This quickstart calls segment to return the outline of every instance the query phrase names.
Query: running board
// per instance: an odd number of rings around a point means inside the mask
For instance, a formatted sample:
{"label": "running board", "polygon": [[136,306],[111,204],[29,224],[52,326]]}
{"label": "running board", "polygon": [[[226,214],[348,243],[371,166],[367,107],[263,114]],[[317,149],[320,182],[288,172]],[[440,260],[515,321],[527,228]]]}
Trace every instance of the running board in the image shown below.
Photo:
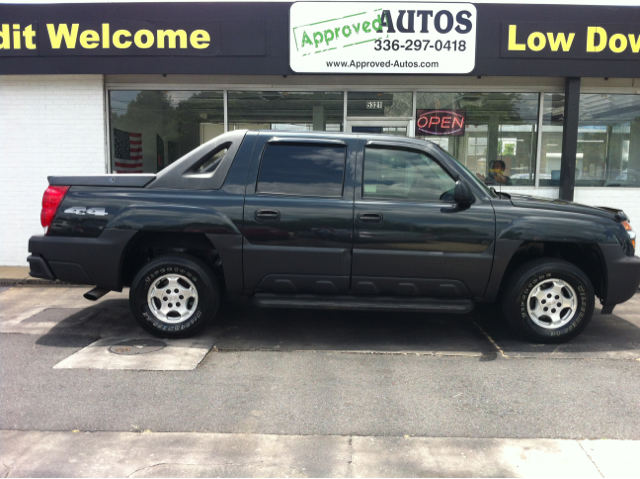
{"label": "running board", "polygon": [[470,299],[444,299],[400,297],[345,296],[293,295],[280,295],[259,293],[255,295],[253,301],[256,305],[265,308],[293,308],[339,310],[356,310],[379,311],[440,313],[451,313],[462,314],[472,312],[475,303]]}

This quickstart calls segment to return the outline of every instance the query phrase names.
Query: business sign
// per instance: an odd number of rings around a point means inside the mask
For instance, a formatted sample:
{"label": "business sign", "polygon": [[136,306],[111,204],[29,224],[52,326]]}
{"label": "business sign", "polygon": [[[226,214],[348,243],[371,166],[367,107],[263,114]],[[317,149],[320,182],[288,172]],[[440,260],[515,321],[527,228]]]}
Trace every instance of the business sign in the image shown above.
{"label": "business sign", "polygon": [[290,12],[290,66],[293,71],[303,73],[371,73],[462,74],[471,72],[475,68],[477,10],[472,4],[460,3],[330,2],[300,2],[292,4]]}
{"label": "business sign", "polygon": [[220,23],[215,21],[152,22],[142,21],[120,21],[118,22],[87,22],[67,23],[41,22],[0,24],[0,56],[70,56],[84,55],[93,56],[140,55],[145,56],[154,55],[220,55]]}
{"label": "business sign", "polygon": [[532,58],[563,58],[609,60],[640,60],[640,30],[637,23],[619,24],[596,23],[590,24],[577,24],[567,23],[553,24],[505,22],[502,26],[501,57]]}
{"label": "business sign", "polygon": [[462,110],[447,110],[417,109],[416,132],[416,136],[425,135],[452,136],[463,136],[465,132],[466,115],[466,111]]}
{"label": "business sign", "polygon": [[[291,75],[295,73],[348,74],[464,74],[476,76],[538,76],[638,78],[640,49],[639,6],[599,5],[518,4],[490,3],[446,3],[442,0],[415,2],[368,1],[252,2],[187,1],[183,2],[21,3],[0,1],[0,75],[69,74],[170,74]],[[370,104],[369,111],[377,110],[379,105]]]}

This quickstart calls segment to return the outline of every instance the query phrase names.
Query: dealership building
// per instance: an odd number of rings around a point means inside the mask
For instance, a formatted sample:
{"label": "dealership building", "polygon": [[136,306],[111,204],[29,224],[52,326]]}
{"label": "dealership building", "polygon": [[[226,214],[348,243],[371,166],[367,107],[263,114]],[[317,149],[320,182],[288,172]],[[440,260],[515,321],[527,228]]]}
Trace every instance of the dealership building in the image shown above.
{"label": "dealership building", "polygon": [[226,131],[241,129],[273,129],[287,131],[369,132],[414,137],[436,143],[480,178],[494,178],[496,169],[505,169],[492,186],[503,191],[624,209],[633,224],[640,223],[640,7],[625,1],[602,6],[566,2],[546,5],[454,2],[259,2],[28,4],[0,4],[0,237],[0,265],[26,265],[28,237],[41,233],[40,206],[48,175],[155,173],[201,144]]}

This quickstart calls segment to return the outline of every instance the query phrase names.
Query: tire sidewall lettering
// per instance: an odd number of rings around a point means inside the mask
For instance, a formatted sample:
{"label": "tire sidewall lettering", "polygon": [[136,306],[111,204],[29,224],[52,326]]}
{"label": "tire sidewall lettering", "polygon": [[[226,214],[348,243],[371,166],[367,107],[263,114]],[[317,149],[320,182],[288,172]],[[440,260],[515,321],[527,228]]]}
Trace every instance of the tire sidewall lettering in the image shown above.
{"label": "tire sidewall lettering", "polygon": [[[192,272],[183,268],[173,267],[168,267],[164,268],[161,268],[147,275],[144,279],[145,284],[151,283],[153,279],[168,273],[174,272],[186,276],[195,283],[197,280],[197,276]],[[148,292],[146,290],[145,294]]]}

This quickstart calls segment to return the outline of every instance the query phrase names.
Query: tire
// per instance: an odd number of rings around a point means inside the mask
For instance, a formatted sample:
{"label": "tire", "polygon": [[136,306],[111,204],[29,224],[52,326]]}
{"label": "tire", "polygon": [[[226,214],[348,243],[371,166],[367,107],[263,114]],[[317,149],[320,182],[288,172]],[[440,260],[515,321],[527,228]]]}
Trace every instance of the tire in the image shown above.
{"label": "tire", "polygon": [[191,336],[202,330],[216,315],[220,301],[220,291],[217,279],[208,266],[197,258],[179,255],[169,255],[153,259],[141,268],[131,284],[129,299],[131,310],[138,324],[149,333],[162,338],[182,338]]}
{"label": "tire", "polygon": [[587,327],[593,315],[595,298],[593,286],[582,270],[567,261],[543,258],[531,261],[521,266],[510,276],[507,289],[503,298],[503,313],[510,326],[518,333],[530,341],[541,343],[560,343],[576,337]]}

